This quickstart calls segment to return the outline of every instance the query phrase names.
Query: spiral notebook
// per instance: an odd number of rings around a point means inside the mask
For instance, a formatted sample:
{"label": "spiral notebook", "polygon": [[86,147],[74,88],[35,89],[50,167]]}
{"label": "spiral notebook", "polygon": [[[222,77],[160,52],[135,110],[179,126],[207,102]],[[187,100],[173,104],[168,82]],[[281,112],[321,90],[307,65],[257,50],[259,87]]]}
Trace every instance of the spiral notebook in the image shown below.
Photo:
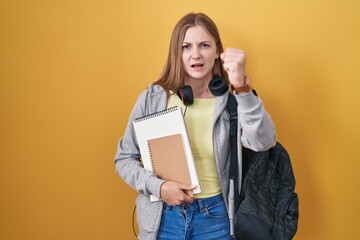
{"label": "spiral notebook", "polygon": [[[193,194],[201,193],[201,189],[189,140],[186,127],[181,108],[177,106],[159,112],[135,119],[133,123],[140,151],[142,161],[145,169],[155,172],[159,177],[165,180],[172,180],[163,178],[156,171],[156,168],[161,169],[167,169],[178,173],[177,175],[185,179],[187,174],[189,175],[191,184],[197,187],[193,190]],[[181,165],[184,169],[184,172],[180,172],[178,167],[174,162],[178,163],[182,161]],[[157,201],[162,200],[152,194],[151,201]],[[165,162],[167,158],[169,162]],[[176,181],[183,181],[181,180],[173,180]],[[173,144],[168,143],[173,142]]]}
{"label": "spiral notebook", "polygon": [[[176,134],[168,136],[148,140],[148,146],[153,170],[159,178],[179,183],[191,185],[192,184],[189,171],[185,153],[184,149],[183,140],[181,134]],[[194,193],[191,191],[187,191],[187,194],[192,197]]]}

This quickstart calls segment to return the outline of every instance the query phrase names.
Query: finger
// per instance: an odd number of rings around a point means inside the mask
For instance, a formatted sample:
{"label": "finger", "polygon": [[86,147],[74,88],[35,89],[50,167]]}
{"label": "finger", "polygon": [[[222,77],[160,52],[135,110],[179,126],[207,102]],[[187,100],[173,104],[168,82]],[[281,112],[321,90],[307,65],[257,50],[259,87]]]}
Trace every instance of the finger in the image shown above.
{"label": "finger", "polygon": [[226,51],[222,59],[223,61],[230,60],[234,58],[239,58],[243,59],[246,58],[246,53],[243,51],[233,50],[235,51]]}
{"label": "finger", "polygon": [[245,53],[243,52],[233,52],[229,51],[231,52],[225,51],[227,52],[224,52],[220,54],[220,58],[223,60],[227,60],[231,59],[235,57],[241,57],[245,56]]}
{"label": "finger", "polygon": [[236,62],[225,62],[223,63],[223,67],[226,71],[230,72],[229,71],[231,72],[234,71],[239,68],[239,66],[241,63],[240,64]]}
{"label": "finger", "polygon": [[234,59],[222,62],[224,63],[222,64],[226,64],[233,65],[235,67],[237,67],[245,64],[246,62],[247,61],[243,58],[234,58]]}
{"label": "finger", "polygon": [[223,61],[225,57],[225,52],[222,52],[220,55],[220,57]]}
{"label": "finger", "polygon": [[225,53],[230,55],[234,54],[245,53],[245,51],[241,49],[233,48],[226,48]]}
{"label": "finger", "polygon": [[180,184],[179,183],[179,188],[183,190],[193,190],[197,187],[194,185]]}
{"label": "finger", "polygon": [[186,195],[183,200],[185,201],[183,202],[192,203],[194,199],[191,197],[189,197],[189,196],[185,194]]}
{"label": "finger", "polygon": [[224,63],[223,66],[223,67],[225,70],[225,71],[229,73],[234,71],[234,66],[233,68],[232,64],[228,64]]}
{"label": "finger", "polygon": [[237,55],[233,55],[231,56],[225,55],[222,60],[224,63],[233,62],[240,62],[240,63],[245,61],[246,57],[247,56],[239,54]]}

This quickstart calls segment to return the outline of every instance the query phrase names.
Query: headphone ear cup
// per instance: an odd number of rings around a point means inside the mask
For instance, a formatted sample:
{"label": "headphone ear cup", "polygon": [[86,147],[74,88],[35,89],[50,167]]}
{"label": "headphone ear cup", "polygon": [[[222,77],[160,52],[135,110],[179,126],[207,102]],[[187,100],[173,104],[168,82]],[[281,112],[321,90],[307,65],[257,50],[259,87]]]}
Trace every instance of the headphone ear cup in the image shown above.
{"label": "headphone ear cup", "polygon": [[194,100],[193,94],[191,86],[188,85],[184,86],[181,90],[182,96],[182,100],[185,106],[188,106],[193,104]]}
{"label": "headphone ear cup", "polygon": [[211,92],[214,96],[220,96],[227,92],[229,89],[228,83],[224,78],[220,77],[215,77],[209,82],[209,86],[208,86]]}

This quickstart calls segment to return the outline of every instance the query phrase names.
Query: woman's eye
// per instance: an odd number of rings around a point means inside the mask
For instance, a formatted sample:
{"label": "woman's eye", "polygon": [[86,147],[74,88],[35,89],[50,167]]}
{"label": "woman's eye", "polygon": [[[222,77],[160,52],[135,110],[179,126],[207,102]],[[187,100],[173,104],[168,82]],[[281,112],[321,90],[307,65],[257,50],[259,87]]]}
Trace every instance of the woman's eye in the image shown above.
{"label": "woman's eye", "polygon": [[184,50],[189,49],[190,49],[190,45],[186,44],[187,45],[183,45],[182,48],[182,49],[186,49]]}
{"label": "woman's eye", "polygon": [[204,43],[202,45],[203,48],[209,48],[210,46],[210,44]]}

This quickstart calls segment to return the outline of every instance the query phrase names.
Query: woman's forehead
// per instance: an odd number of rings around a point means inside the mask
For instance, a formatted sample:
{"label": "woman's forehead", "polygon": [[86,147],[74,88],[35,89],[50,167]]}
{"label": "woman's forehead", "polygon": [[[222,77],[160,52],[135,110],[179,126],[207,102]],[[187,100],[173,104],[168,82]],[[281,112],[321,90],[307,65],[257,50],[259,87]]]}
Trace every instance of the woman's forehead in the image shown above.
{"label": "woman's forehead", "polygon": [[188,28],[185,34],[184,40],[182,41],[187,42],[195,42],[197,43],[209,41],[215,41],[214,39],[203,26],[199,25],[198,25]]}

